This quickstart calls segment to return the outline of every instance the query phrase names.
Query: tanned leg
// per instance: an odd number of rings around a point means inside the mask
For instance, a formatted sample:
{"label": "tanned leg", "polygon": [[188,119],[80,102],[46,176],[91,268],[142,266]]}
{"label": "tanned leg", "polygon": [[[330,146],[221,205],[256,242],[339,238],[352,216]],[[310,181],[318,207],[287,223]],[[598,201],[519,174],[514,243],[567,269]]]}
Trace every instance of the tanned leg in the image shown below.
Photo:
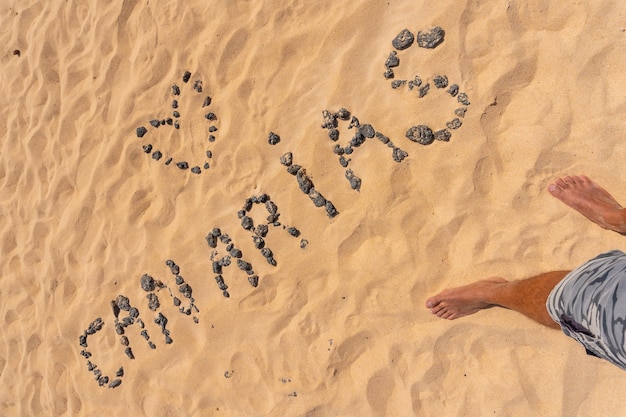
{"label": "tanned leg", "polygon": [[507,281],[501,278],[492,278],[480,281],[464,286],[445,290],[427,300],[425,304],[431,312],[439,317],[451,320],[466,316],[487,308],[498,306],[518,312],[546,326],[556,329],[561,328],[549,315],[546,308],[546,302],[549,294],[556,285],[566,276],[569,271],[555,271],[542,274],[528,279],[516,281]]}
{"label": "tanned leg", "polygon": [[604,228],[610,230],[626,235],[626,210],[603,188],[585,176],[568,176],[558,179],[552,184],[548,185],[548,191],[555,197],[570,207],[574,209],[595,223]]}

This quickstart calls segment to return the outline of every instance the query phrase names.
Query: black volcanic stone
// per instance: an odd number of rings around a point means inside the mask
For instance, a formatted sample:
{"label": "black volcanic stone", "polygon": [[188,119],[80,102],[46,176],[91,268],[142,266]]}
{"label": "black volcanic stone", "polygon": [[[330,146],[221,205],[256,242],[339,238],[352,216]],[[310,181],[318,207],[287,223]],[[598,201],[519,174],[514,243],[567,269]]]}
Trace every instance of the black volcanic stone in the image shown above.
{"label": "black volcanic stone", "polygon": [[139,138],[143,137],[147,132],[147,129],[143,126],[136,128],[136,133]]}
{"label": "black volcanic stone", "polygon": [[405,135],[409,140],[425,145],[431,144],[434,140],[434,135],[432,131],[428,126],[422,125],[418,125],[412,127],[408,129]]}
{"label": "black volcanic stone", "polygon": [[403,29],[392,41],[393,47],[399,50],[403,50],[406,49],[412,45],[414,41],[414,35],[407,29]]}
{"label": "black volcanic stone", "polygon": [[423,48],[432,49],[436,47],[444,41],[445,31],[441,27],[437,26],[428,30],[422,31],[418,31],[417,36],[417,45]]}

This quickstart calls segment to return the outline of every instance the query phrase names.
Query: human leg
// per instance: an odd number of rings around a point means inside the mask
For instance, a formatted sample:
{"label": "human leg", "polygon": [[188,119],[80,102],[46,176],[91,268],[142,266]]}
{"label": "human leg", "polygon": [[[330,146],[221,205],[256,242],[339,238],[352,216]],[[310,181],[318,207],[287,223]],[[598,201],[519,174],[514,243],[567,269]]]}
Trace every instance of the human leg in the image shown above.
{"label": "human leg", "polygon": [[603,188],[585,176],[567,176],[562,178],[558,178],[554,183],[548,186],[548,191],[555,197],[570,207],[576,210],[595,223],[606,229],[615,231],[621,234],[626,234],[626,210]]}
{"label": "human leg", "polygon": [[492,278],[480,281],[464,286],[446,290],[426,300],[426,306],[431,312],[439,317],[451,320],[473,314],[481,310],[495,306],[503,307],[520,313],[546,326],[556,329],[561,328],[550,316],[546,308],[546,303],[548,296],[554,287],[566,276],[569,271],[553,271],[530,278],[517,281],[508,281],[502,278]]}

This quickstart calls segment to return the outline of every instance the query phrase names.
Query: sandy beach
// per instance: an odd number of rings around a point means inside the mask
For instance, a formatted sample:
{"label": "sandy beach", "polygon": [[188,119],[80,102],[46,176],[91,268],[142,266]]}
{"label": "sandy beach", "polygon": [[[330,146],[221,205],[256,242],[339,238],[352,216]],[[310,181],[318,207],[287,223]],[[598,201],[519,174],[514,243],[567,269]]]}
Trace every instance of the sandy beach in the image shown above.
{"label": "sandy beach", "polygon": [[[0,216],[0,415],[5,416],[497,416],[626,416],[626,374],[616,366],[589,356],[575,341],[508,310],[492,309],[454,321],[440,320],[423,307],[426,298],[444,289],[494,275],[517,280],[551,270],[571,269],[603,251],[626,248],[626,237],[603,230],[551,196],[545,189],[557,176],[587,174],[626,204],[624,180],[626,95],[626,4],[612,1],[364,1],[133,1],[10,1],[0,6],[1,69]],[[414,39],[409,45],[392,42],[406,29]]]}

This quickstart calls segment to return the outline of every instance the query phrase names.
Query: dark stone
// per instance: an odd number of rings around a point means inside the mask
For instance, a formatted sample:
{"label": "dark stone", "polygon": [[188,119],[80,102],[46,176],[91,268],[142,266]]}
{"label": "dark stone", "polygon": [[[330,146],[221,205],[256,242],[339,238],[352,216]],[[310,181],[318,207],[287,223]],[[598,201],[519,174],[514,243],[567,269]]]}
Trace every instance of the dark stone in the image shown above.
{"label": "dark stone", "polygon": [[152,153],[152,159],[156,160],[157,161],[161,159],[162,157],[162,153],[158,150]]}
{"label": "dark stone", "polygon": [[156,345],[151,341],[149,341],[148,344],[149,347],[154,350],[155,348],[156,350]]}
{"label": "dark stone", "polygon": [[364,136],[367,138],[373,138],[375,135],[375,131],[373,127],[369,124],[364,124],[359,127],[359,132]]}
{"label": "dark stone", "polygon": [[343,108],[340,108],[336,114],[336,116],[338,119],[346,121],[350,119],[350,113],[347,109]]}
{"label": "dark stone", "polygon": [[202,107],[205,107],[210,105],[212,101],[211,97],[207,96],[204,101]]}
{"label": "dark stone", "polygon": [[279,143],[280,141],[280,136],[272,132],[270,132],[268,136],[268,143],[271,145],[275,145]]}
{"label": "dark stone", "polygon": [[288,166],[287,169],[288,172],[293,175],[297,175],[300,171],[302,166],[295,164]]}
{"label": "dark stone", "polygon": [[254,224],[253,219],[248,216],[244,216],[241,220],[241,226],[246,230],[251,230],[254,226]]}
{"label": "dark stone", "polygon": [[466,93],[460,93],[457,98],[460,103],[466,106],[470,105],[469,99]]}
{"label": "dark stone", "polygon": [[171,126],[172,124],[173,126],[173,119],[171,118],[167,118],[169,119],[163,120],[161,121],[161,125],[163,125],[167,124]]}
{"label": "dark stone", "polygon": [[266,208],[270,214],[276,214],[278,210],[278,208],[275,203],[274,203],[270,200],[269,200],[265,202],[265,206]]}
{"label": "dark stone", "polygon": [[291,152],[287,152],[280,157],[280,163],[288,167],[292,165],[293,161],[293,156]]}
{"label": "dark stone", "polygon": [[124,346],[129,346],[129,341],[127,337],[128,336],[121,336],[120,341],[120,343]]}
{"label": "dark stone", "polygon": [[211,159],[212,157],[212,151],[208,150],[207,149],[206,154],[207,158]]}
{"label": "dark stone", "polygon": [[187,83],[189,80],[191,76],[191,73],[189,71],[185,71],[182,78],[183,82]]}
{"label": "dark stone", "polygon": [[425,96],[429,91],[430,87],[430,84],[428,83],[419,88],[419,97],[421,98]]}
{"label": "dark stone", "polygon": [[336,144],[333,150],[333,154],[334,153],[338,155],[343,155],[344,153],[343,147],[342,147],[338,144]]}
{"label": "dark stone", "polygon": [[120,367],[116,373],[116,376],[119,377],[123,377],[124,375],[124,371],[123,367]]}
{"label": "dark stone", "polygon": [[160,304],[157,296],[153,293],[149,293],[147,296],[149,309],[153,311],[156,311],[160,306]]}
{"label": "dark stone", "polygon": [[131,309],[129,311],[129,317],[133,319],[139,317],[139,311],[137,308],[133,307],[131,307]]}
{"label": "dark stone", "polygon": [[457,95],[459,91],[459,86],[456,84],[452,84],[449,88],[447,92],[453,97],[457,96]]}
{"label": "dark stone", "polygon": [[385,65],[388,68],[396,67],[398,66],[400,62],[396,51],[392,51],[386,60]]}
{"label": "dark stone", "polygon": [[252,269],[252,265],[251,264],[247,262],[242,260],[243,259],[238,259],[237,262],[238,267],[242,270],[247,271]]}
{"label": "dark stone", "polygon": [[309,240],[303,239],[302,239],[300,243],[300,247],[301,249],[305,249],[307,246],[309,242],[307,241]]}
{"label": "dark stone", "polygon": [[150,125],[156,128],[158,128],[161,124],[160,120],[154,119],[149,121]]}
{"label": "dark stone", "polygon": [[337,141],[339,138],[339,130],[335,128],[333,128],[329,130],[328,133],[329,138],[333,141]]}
{"label": "dark stone", "polygon": [[217,246],[217,237],[209,233],[206,237],[207,242],[208,246],[212,248],[216,248]]}
{"label": "dark stone", "polygon": [[425,145],[431,144],[434,140],[434,136],[432,130],[428,127],[424,125],[418,125],[412,127],[408,129],[405,135],[409,140]]}
{"label": "dark stone", "polygon": [[359,119],[353,116],[352,117],[349,124],[348,128],[351,129],[351,128],[356,127],[358,128],[360,125]]}
{"label": "dark stone", "polygon": [[417,45],[423,48],[432,49],[436,47],[444,41],[445,31],[441,27],[437,26],[428,30],[422,31],[418,31],[417,36]]}
{"label": "dark stone", "polygon": [[195,166],[191,168],[191,172],[195,174],[200,174],[201,172],[201,168],[199,166]]}
{"label": "dark stone", "polygon": [[202,88],[202,82],[201,80],[197,80],[194,82],[193,89],[195,90],[199,93],[201,93],[203,89]]}
{"label": "dark stone", "polygon": [[82,350],[80,353],[81,355],[87,359],[89,359],[92,355],[91,353],[85,350]]}
{"label": "dark stone", "polygon": [[109,384],[109,388],[115,388],[121,385],[122,381],[119,379],[115,379]]}
{"label": "dark stone", "polygon": [[175,121],[174,124],[173,123],[175,129],[179,129],[180,127],[180,125],[178,121]]}
{"label": "dark stone", "polygon": [[208,170],[210,167],[209,163],[207,162],[205,162],[203,166],[203,169]]}
{"label": "dark stone", "polygon": [[150,338],[147,331],[146,330],[142,330],[140,333],[145,340],[149,340]]}
{"label": "dark stone", "polygon": [[212,268],[214,273],[217,274],[221,274],[222,272],[222,267],[221,263],[217,261],[213,261],[212,264]]}
{"label": "dark stone", "polygon": [[91,322],[85,332],[88,335],[94,334],[100,330],[101,330],[104,324],[104,323],[101,318],[96,318],[95,320]]}
{"label": "dark stone", "polygon": [[162,331],[165,330],[168,320],[160,311],[158,315],[155,319],[154,322],[161,327]]}
{"label": "dark stone", "polygon": [[296,237],[300,236],[301,233],[300,232],[297,228],[293,227],[289,227],[288,226],[287,231],[291,236]]}
{"label": "dark stone", "polygon": [[242,256],[242,252],[240,249],[234,248],[229,252],[232,257],[237,258],[241,258]]}
{"label": "dark stone", "polygon": [[187,298],[191,298],[192,294],[192,288],[186,283],[184,283],[179,286],[179,290],[182,295]]}
{"label": "dark stone", "polygon": [[174,275],[178,275],[180,272],[180,267],[173,262],[175,261],[169,260],[167,261],[166,262],[166,266],[168,266],[170,270],[170,272]]}
{"label": "dark stone", "polygon": [[135,358],[133,353],[130,347],[126,347],[125,352],[128,357],[132,360],[136,359]]}
{"label": "dark stone", "polygon": [[306,170],[302,169],[298,171],[296,175],[299,186],[300,189],[306,194],[310,193],[309,192],[313,187],[313,183],[307,175],[306,175]]}
{"label": "dark stone", "polygon": [[142,147],[144,152],[146,153],[150,153],[152,150],[152,145],[150,144],[146,144],[148,145],[143,145],[143,147]]}
{"label": "dark stone", "polygon": [[175,110],[172,115],[173,115],[174,118],[178,118],[180,117],[180,113],[179,112]]}
{"label": "dark stone", "polygon": [[256,288],[258,285],[258,276],[256,275],[252,275],[248,277],[248,280],[251,285]]}
{"label": "dark stone", "polygon": [[401,87],[405,84],[406,84],[406,80],[395,80],[391,82],[391,86],[393,89],[397,89]]}
{"label": "dark stone", "polygon": [[115,301],[113,299],[110,303],[113,311],[114,317],[117,319],[119,317],[120,309],[117,305]]}
{"label": "dark stone", "polygon": [[144,274],[141,278],[141,286],[146,292],[150,292],[155,290],[155,283],[154,279],[150,276],[146,274]]}
{"label": "dark stone", "polygon": [[206,114],[205,113],[205,118],[210,121],[214,121],[218,119],[217,118],[215,114],[211,112],[210,112]]}
{"label": "dark stone", "polygon": [[403,29],[392,41],[393,47],[399,50],[403,50],[406,49],[412,45],[414,41],[414,35],[407,29]]}
{"label": "dark stone", "polygon": [[177,100],[173,100],[172,103],[172,107],[173,109],[177,109],[178,107],[178,102]]}
{"label": "dark stone", "polygon": [[264,247],[265,243],[264,239],[259,236],[253,236],[253,242],[254,246],[258,249],[260,249]]}
{"label": "dark stone", "polygon": [[173,301],[174,305],[178,307],[179,306],[181,305],[181,300],[179,298],[175,297],[173,297]]}
{"label": "dark stone", "polygon": [[463,107],[455,109],[455,115],[462,118],[464,117],[467,110],[467,108]]}
{"label": "dark stone", "polygon": [[208,130],[209,132],[213,132],[217,131],[217,128],[214,126],[210,126]]}
{"label": "dark stone", "polygon": [[80,346],[87,348],[88,347],[87,342],[87,336],[83,334],[79,336],[79,342]]}
{"label": "dark stone", "polygon": [[323,128],[329,129],[336,128],[338,124],[336,116],[327,110],[323,110],[322,112],[323,116],[323,121],[321,125],[322,129]]}
{"label": "dark stone", "polygon": [[434,135],[435,140],[447,142],[449,141],[451,137],[451,133],[446,129],[442,129],[435,132]]}
{"label": "dark stone", "polygon": [[176,165],[179,169],[184,170],[188,169],[189,167],[188,163],[184,161],[182,161],[177,163],[176,164]]}
{"label": "dark stone", "polygon": [[180,88],[175,84],[173,85],[172,86],[172,91],[173,95],[177,96],[180,95]]}
{"label": "dark stone", "polygon": [[394,161],[399,162],[397,163],[402,162],[402,160],[408,156],[408,153],[399,148],[395,147],[394,146],[392,153],[392,154]]}
{"label": "dark stone", "polygon": [[339,161],[342,167],[346,168],[351,160],[350,159],[346,159],[343,155],[339,157]]}
{"label": "dark stone", "polygon": [[311,199],[316,207],[321,207],[326,205],[327,200],[318,192],[317,192],[313,187],[308,194]]}
{"label": "dark stone", "polygon": [[116,303],[117,305],[121,310],[128,311],[130,310],[131,306],[128,298],[122,295],[118,295],[116,299]]}
{"label": "dark stone", "polygon": [[243,218],[246,214],[247,212],[244,210],[239,210],[237,214],[239,219]]}
{"label": "dark stone", "polygon": [[384,75],[385,79],[393,79],[395,76],[394,72],[391,68],[387,68],[383,75]]}
{"label": "dark stone", "polygon": [[389,143],[390,139],[381,133],[380,132],[376,132],[376,137],[384,144],[385,144]]}
{"label": "dark stone", "polygon": [[360,191],[361,183],[361,179],[354,175],[353,171],[349,169],[347,170],[346,171],[345,176],[348,180],[350,182],[351,188],[357,191]]}
{"label": "dark stone", "polygon": [[211,142],[215,142],[216,138],[214,135],[208,135],[210,136],[208,138],[209,142],[213,143]]}
{"label": "dark stone", "polygon": [[447,128],[452,129],[458,129],[460,126],[461,128],[462,123],[459,118],[454,118],[454,119],[446,123]]}
{"label": "dark stone", "polygon": [[422,85],[422,81],[420,77],[417,74],[414,79],[408,82],[408,86],[409,90],[412,90],[421,86]]}
{"label": "dark stone", "polygon": [[267,224],[259,224],[256,229],[255,232],[257,235],[261,237],[265,237],[267,234],[269,229]]}
{"label": "dark stone", "polygon": [[359,131],[357,131],[353,137],[350,142],[350,147],[358,147],[364,143],[366,139],[364,135]]}
{"label": "dark stone", "polygon": [[349,155],[353,153],[353,150],[351,146],[348,146],[344,148],[344,153]]}
{"label": "dark stone", "polygon": [[173,160],[173,158],[169,157],[171,158],[169,158],[165,161],[165,165],[170,165]]}
{"label": "dark stone", "polygon": [[327,200],[325,206],[327,213],[328,217],[331,218],[332,218],[338,215],[339,213],[336,209],[332,203],[332,202]]}
{"label": "dark stone", "polygon": [[434,77],[433,81],[434,85],[438,88],[444,88],[448,86],[448,80],[447,76],[443,75],[444,76],[438,75]]}
{"label": "dark stone", "polygon": [[267,216],[266,221],[267,219],[268,224],[273,223],[275,226],[278,221],[280,214],[278,213],[274,213],[276,214],[271,214]]}
{"label": "dark stone", "polygon": [[267,258],[271,258],[273,257],[273,253],[272,253],[271,249],[270,249],[266,247],[266,248],[261,249],[261,253],[263,257]]}
{"label": "dark stone", "polygon": [[222,293],[225,298],[229,298],[230,296],[229,292],[225,290],[226,291],[222,291],[224,292]]}

